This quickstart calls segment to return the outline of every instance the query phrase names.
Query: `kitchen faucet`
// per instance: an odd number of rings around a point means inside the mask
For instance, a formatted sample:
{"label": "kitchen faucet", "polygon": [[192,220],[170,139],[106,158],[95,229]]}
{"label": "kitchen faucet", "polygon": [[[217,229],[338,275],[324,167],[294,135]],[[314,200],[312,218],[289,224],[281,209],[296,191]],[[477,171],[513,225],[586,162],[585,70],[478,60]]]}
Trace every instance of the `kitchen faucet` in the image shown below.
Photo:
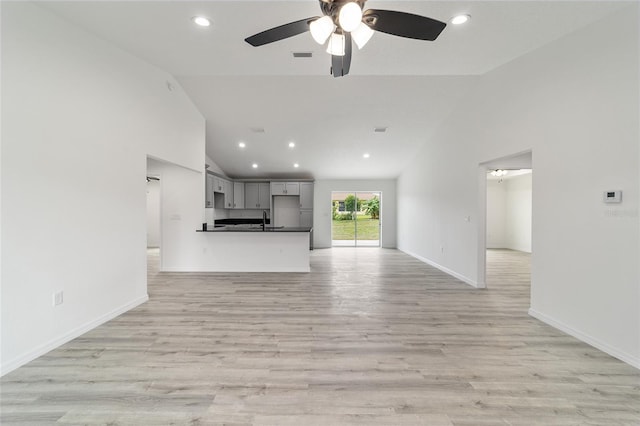
{"label": "kitchen faucet", "polygon": [[265,227],[267,219],[267,214],[266,210],[263,210],[262,217],[262,230],[265,231]]}

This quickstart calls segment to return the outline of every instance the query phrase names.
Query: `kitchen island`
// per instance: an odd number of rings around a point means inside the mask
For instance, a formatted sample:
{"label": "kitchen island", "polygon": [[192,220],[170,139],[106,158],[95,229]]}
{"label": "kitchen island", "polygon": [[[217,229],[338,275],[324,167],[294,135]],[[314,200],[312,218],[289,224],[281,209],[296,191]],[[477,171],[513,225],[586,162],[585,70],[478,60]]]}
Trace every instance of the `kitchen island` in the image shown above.
{"label": "kitchen island", "polygon": [[251,224],[249,225],[234,225],[220,226],[197,231],[201,236],[203,250],[204,262],[197,272],[310,272],[309,253],[309,240],[312,227],[273,227],[266,225],[263,230],[262,225]]}

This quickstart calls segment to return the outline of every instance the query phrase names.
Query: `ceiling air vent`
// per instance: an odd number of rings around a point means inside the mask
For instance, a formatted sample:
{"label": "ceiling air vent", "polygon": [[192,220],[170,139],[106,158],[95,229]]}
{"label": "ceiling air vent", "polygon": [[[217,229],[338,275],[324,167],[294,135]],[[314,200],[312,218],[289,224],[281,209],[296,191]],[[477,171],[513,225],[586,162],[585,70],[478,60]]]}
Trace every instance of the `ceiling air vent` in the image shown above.
{"label": "ceiling air vent", "polygon": [[254,133],[265,133],[265,129],[261,127],[251,127],[250,130]]}
{"label": "ceiling air vent", "polygon": [[313,52],[293,52],[293,57],[296,58],[311,58],[313,54],[311,53]]}
{"label": "ceiling air vent", "polygon": [[374,132],[379,133],[383,133],[387,131],[387,127],[375,127],[374,130]]}

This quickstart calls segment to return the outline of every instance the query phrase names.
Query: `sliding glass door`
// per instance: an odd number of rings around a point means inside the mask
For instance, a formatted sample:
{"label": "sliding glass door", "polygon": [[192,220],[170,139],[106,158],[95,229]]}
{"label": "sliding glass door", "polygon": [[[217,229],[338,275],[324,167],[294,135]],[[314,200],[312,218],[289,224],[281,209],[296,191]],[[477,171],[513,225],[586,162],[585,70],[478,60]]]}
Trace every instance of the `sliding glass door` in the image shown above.
{"label": "sliding glass door", "polygon": [[332,195],[332,245],[358,247],[366,246],[371,247],[380,247],[380,214],[381,192],[342,192],[334,191]]}

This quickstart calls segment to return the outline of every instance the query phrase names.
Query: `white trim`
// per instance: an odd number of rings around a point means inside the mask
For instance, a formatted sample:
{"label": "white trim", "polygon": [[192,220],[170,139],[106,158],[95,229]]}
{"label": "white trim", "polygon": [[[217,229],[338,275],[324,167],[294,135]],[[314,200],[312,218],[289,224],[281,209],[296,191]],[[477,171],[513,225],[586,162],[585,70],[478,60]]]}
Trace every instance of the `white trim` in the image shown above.
{"label": "white trim", "polygon": [[423,262],[440,270],[445,273],[454,277],[476,288],[484,288],[484,284],[479,284],[475,281],[469,278],[428,259],[416,254],[400,248],[397,250],[399,250]]}
{"label": "white trim", "polygon": [[61,336],[50,341],[4,364],[0,368],[0,376],[3,376],[16,369],[60,346],[103,324],[116,317],[134,308],[147,301],[150,297],[146,294],[89,322],[74,329],[66,333]]}
{"label": "white trim", "polygon": [[608,344],[596,338],[582,332],[564,323],[546,315],[532,308],[528,310],[529,315],[545,323],[598,349],[640,370],[640,358],[634,356],[611,346]]}

